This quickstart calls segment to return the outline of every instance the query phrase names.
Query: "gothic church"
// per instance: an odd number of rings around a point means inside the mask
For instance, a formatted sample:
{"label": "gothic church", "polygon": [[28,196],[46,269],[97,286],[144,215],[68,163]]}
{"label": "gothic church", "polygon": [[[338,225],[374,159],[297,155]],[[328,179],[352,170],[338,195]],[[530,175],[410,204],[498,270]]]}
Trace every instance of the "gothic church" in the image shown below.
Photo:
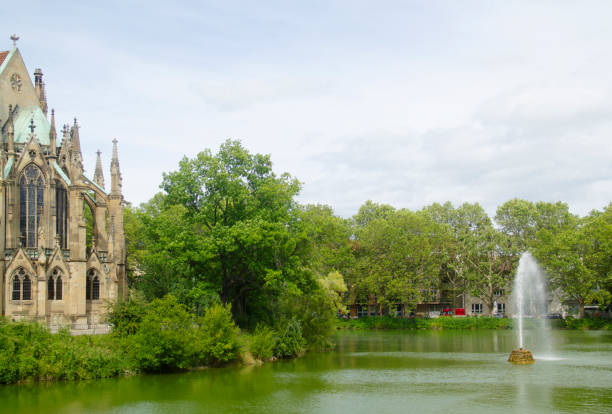
{"label": "gothic church", "polygon": [[69,326],[75,329],[84,329],[104,322],[108,304],[126,296],[126,289],[122,183],[117,151],[117,141],[113,140],[113,151],[110,172],[111,181],[110,192],[105,189],[101,160],[99,151],[93,180],[84,175],[78,123],[75,118],[73,125],[65,125],[60,129],[61,139],[57,136],[54,110],[49,115],[42,72],[39,68],[34,71],[34,84],[29,76],[19,50],[16,46],[17,37],[13,35],[13,49],[0,53],[0,131],[2,142],[0,146],[0,277],[2,281],[1,314],[8,318],[18,320],[36,320],[52,326]]}

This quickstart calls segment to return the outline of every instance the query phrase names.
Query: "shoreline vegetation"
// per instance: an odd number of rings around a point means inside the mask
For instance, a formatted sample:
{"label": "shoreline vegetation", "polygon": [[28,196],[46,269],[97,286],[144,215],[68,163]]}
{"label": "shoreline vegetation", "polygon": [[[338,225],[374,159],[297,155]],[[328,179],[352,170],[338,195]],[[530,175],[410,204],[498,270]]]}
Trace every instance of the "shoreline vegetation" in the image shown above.
{"label": "shoreline vegetation", "polygon": [[328,341],[322,342],[304,332],[302,323],[296,319],[279,320],[272,326],[258,325],[254,331],[241,331],[233,321],[230,306],[216,304],[209,307],[203,317],[192,313],[171,294],[149,303],[135,299],[115,305],[108,319],[115,326],[110,334],[72,336],[68,328],[61,329],[57,334],[52,334],[45,325],[34,322],[14,322],[0,317],[0,384],[51,381],[99,379],[148,373],[182,372],[210,367],[221,367],[236,363],[247,365],[260,365],[266,362],[302,356],[309,349],[329,349],[332,345]]}
{"label": "shoreline vegetation", "polygon": [[[231,319],[231,313],[226,306],[212,307],[207,317],[199,318],[190,315],[172,296],[152,302],[150,309],[139,316],[134,310],[143,311],[132,304],[123,307],[121,315],[114,315],[117,324],[112,334],[71,336],[67,328],[53,335],[45,326],[34,322],[12,322],[5,319],[0,320],[0,384],[98,379],[152,373],[184,372],[212,367],[224,367],[232,364],[257,365],[278,360],[303,356],[309,348],[297,323],[289,323],[281,330],[260,326],[252,332],[240,332]],[[379,316],[337,321],[337,330],[487,330],[512,329],[513,320],[509,318],[471,317],[459,318],[444,317],[436,318],[398,318],[386,316]],[[612,330],[612,321],[602,318],[550,319],[551,328],[573,330]]]}
{"label": "shoreline vegetation", "polygon": [[[484,316],[472,317],[468,316],[459,318],[452,317],[426,318],[400,318],[388,316],[373,316],[354,319],[343,319],[338,322],[337,329],[342,330],[480,330],[513,329],[513,318],[499,318]],[[549,319],[551,329],[582,330],[612,330],[612,321],[604,318],[588,317],[577,319],[570,317],[563,319]],[[530,320],[525,320],[526,326],[530,327]]]}

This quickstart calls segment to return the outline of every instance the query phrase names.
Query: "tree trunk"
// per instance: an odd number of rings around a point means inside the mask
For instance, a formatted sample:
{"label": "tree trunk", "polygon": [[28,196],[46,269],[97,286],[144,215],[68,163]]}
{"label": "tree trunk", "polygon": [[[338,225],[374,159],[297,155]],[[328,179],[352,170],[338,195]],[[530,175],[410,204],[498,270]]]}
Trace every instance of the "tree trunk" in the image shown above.
{"label": "tree trunk", "polygon": [[583,318],[585,315],[585,306],[583,302],[579,302],[578,304],[579,308],[579,318]]}

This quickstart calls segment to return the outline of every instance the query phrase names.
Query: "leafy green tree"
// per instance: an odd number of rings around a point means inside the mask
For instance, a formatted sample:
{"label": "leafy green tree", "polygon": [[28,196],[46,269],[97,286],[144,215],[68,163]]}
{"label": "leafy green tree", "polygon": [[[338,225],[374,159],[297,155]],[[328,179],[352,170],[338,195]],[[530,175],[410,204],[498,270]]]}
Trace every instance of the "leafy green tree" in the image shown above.
{"label": "leafy green tree", "polygon": [[425,208],[424,212],[430,215],[433,220],[440,225],[440,233],[438,239],[440,244],[437,251],[442,260],[440,275],[441,279],[440,288],[450,294],[453,308],[458,308],[458,299],[464,294],[470,292],[468,283],[470,274],[475,270],[474,263],[479,262],[475,259],[481,254],[478,250],[479,244],[478,242],[486,230],[491,227],[491,220],[483,208],[478,203],[472,204],[466,203],[456,208],[449,202],[442,204],[435,203]]}
{"label": "leafy green tree", "polygon": [[470,290],[472,295],[481,299],[488,308],[491,316],[493,316],[495,298],[495,291],[508,288],[513,279],[517,255],[509,236],[495,230],[492,225],[484,228],[478,233],[476,238],[470,242],[470,252],[469,261],[471,265],[471,270],[468,276]]}
{"label": "leafy green tree", "polygon": [[389,214],[384,218],[377,218],[367,221],[366,225],[356,231],[357,251],[356,273],[359,275],[356,281],[360,291],[376,295],[376,301],[382,308],[394,303],[402,303],[409,309],[414,309],[417,303],[427,299],[434,293],[441,263],[440,256],[436,252],[440,232],[439,227],[427,214],[412,212],[408,210],[400,210]]}
{"label": "leafy green tree", "polygon": [[308,266],[317,279],[324,278],[331,273],[337,272],[344,274],[349,273],[354,266],[354,259],[351,241],[352,230],[350,221],[334,215],[332,208],[324,205],[306,205],[300,207],[299,220],[306,238],[310,245],[309,251]]}
{"label": "leafy green tree", "polygon": [[227,140],[215,155],[207,149],[192,159],[183,158],[177,171],[164,174],[161,186],[165,193],[143,209],[143,221],[145,230],[146,253],[143,259],[146,269],[142,286],[149,296],[158,297],[171,291],[197,311],[215,302],[215,294],[224,303],[230,304],[235,318],[242,326],[253,326],[259,321],[273,318],[279,296],[288,292],[300,294],[317,286],[307,266],[311,247],[294,199],[300,188],[299,182],[287,174],[275,175],[269,155],[251,154],[237,141]]}
{"label": "leafy green tree", "polygon": [[368,225],[369,222],[376,219],[381,219],[385,220],[395,213],[395,208],[389,205],[385,204],[378,204],[368,200],[361,206],[357,214],[353,217],[353,221],[356,228],[362,228]]}
{"label": "leafy green tree", "polygon": [[580,318],[584,316],[584,306],[595,303],[605,307],[610,302],[611,292],[605,288],[611,284],[611,260],[612,246],[610,241],[612,237],[612,219],[609,206],[604,214],[596,212],[584,218],[574,226],[555,233],[550,231],[540,233],[540,240],[535,251],[536,256],[546,269],[552,286],[558,289],[567,304],[574,302],[578,305]]}
{"label": "leafy green tree", "polygon": [[521,252],[526,251],[530,243],[535,237],[537,223],[536,218],[538,214],[536,207],[532,202],[516,198],[506,202],[497,208],[495,220],[500,227],[501,232],[507,235],[514,245],[517,252]]}

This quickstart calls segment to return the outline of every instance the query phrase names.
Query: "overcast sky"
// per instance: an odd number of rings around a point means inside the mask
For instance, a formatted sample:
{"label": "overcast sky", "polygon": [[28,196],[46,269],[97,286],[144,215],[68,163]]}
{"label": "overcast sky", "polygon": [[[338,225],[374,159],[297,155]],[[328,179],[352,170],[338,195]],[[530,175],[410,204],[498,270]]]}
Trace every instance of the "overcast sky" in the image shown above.
{"label": "overcast sky", "polygon": [[30,72],[42,67],[50,106],[56,109],[59,125],[78,116],[87,174],[93,175],[96,149],[102,150],[108,186],[111,139],[118,138],[125,199],[137,205],[158,193],[162,172],[174,170],[183,156],[192,157],[207,147],[215,151],[226,138],[240,139],[249,151],[271,154],[276,173],[289,172],[303,182],[300,202],[330,204],[340,216],[352,216],[366,199],[417,210],[433,202],[479,202],[493,215],[496,207],[510,198],[568,202],[572,211],[581,215],[612,202],[612,2],[606,1],[303,1],[171,1],[29,2],[27,12],[15,13],[12,2],[1,2],[5,40],[0,42],[0,49],[10,49],[12,32],[22,37],[18,44]]}

